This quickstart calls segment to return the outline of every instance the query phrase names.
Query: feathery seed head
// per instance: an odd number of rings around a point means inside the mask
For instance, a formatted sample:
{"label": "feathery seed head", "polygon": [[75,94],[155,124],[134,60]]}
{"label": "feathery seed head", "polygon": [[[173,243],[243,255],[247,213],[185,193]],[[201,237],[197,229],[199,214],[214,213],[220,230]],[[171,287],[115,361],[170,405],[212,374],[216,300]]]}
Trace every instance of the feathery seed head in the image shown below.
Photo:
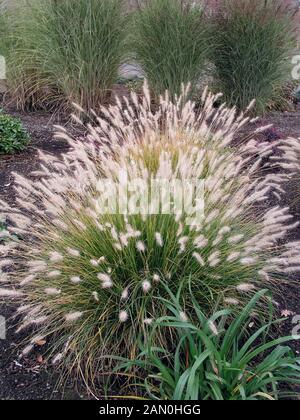
{"label": "feathery seed head", "polygon": [[119,315],[119,319],[121,323],[123,323],[127,321],[128,319],[128,313],[125,311],[121,311]]}
{"label": "feathery seed head", "polygon": [[12,263],[13,265],[13,260],[11,259],[5,258],[7,259],[0,259],[0,269],[11,265]]}
{"label": "feathery seed head", "polygon": [[188,322],[188,317],[186,313],[182,311],[179,313],[180,318],[182,322]]}
{"label": "feathery seed head", "polygon": [[33,350],[34,346],[32,344],[27,346],[23,349],[23,350],[21,354],[22,356],[26,356]]}
{"label": "feathery seed head", "polygon": [[158,232],[156,232],[155,235],[156,242],[158,246],[162,247],[163,245],[163,240],[161,234]]}
{"label": "feathery seed head", "polygon": [[58,353],[52,360],[52,364],[55,365],[59,363],[63,358],[63,354],[62,353]]}
{"label": "feathery seed head", "polygon": [[110,280],[106,280],[108,281],[103,281],[102,284],[102,288],[105,289],[109,289],[113,287],[113,282]]}
{"label": "feathery seed head", "polygon": [[145,244],[141,241],[137,241],[136,246],[138,251],[143,252],[147,251],[146,250]]}
{"label": "feathery seed head", "polygon": [[52,270],[54,271],[50,271],[47,275],[48,278],[55,278],[60,276],[61,275],[61,271],[57,270]]}
{"label": "feathery seed head", "polygon": [[68,247],[67,250],[68,254],[73,257],[78,257],[80,256],[80,252],[78,250]]}
{"label": "feathery seed head", "polygon": [[93,297],[96,302],[99,302],[99,295],[97,291],[94,291],[92,294]]}
{"label": "feathery seed head", "polygon": [[50,261],[53,262],[59,262],[63,261],[63,257],[59,252],[53,251],[49,253],[50,257]]}
{"label": "feathery seed head", "polygon": [[229,305],[233,305],[236,306],[240,304],[240,303],[237,299],[233,298],[226,298],[224,299],[224,303],[225,303]]}
{"label": "feathery seed head", "polygon": [[74,311],[76,312],[71,312],[65,315],[65,320],[68,322],[74,322],[80,319],[83,315],[83,313],[78,311]]}
{"label": "feathery seed head", "polygon": [[104,273],[99,273],[97,276],[100,281],[103,282],[111,282],[111,278],[108,274]]}
{"label": "feathery seed head", "polygon": [[47,295],[51,295],[53,296],[61,294],[61,290],[59,290],[55,288],[47,288],[46,287],[45,292]]}
{"label": "feathery seed head", "polygon": [[0,297],[9,297],[13,298],[16,297],[20,297],[24,294],[22,292],[12,289],[10,289],[0,288]]}
{"label": "feathery seed head", "polygon": [[129,293],[129,291],[127,287],[126,289],[124,289],[121,295],[121,299],[124,300],[128,299]]}
{"label": "feathery seed head", "polygon": [[153,281],[156,283],[160,282],[160,276],[158,274],[154,274],[153,277]]}
{"label": "feathery seed head", "polygon": [[239,292],[249,292],[254,290],[255,288],[256,287],[252,284],[248,283],[242,283],[240,284],[236,287]]}
{"label": "feathery seed head", "polygon": [[142,288],[144,293],[148,293],[149,292],[151,288],[151,284],[148,280],[144,280],[142,283]]}
{"label": "feathery seed head", "polygon": [[79,284],[81,282],[81,278],[78,276],[72,276],[70,279],[73,284]]}

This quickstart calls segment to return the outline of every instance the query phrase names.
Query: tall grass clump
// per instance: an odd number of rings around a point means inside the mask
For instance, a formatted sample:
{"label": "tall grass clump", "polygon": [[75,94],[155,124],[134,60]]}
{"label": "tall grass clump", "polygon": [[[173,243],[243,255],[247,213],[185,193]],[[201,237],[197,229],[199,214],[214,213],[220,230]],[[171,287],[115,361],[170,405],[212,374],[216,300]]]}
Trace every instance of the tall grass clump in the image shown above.
{"label": "tall grass clump", "polygon": [[125,36],[126,18],[121,0],[30,0],[22,1],[12,10],[6,12],[7,38],[5,42],[7,51],[8,77],[9,84],[20,106],[45,106],[62,104],[67,106],[74,101],[88,109],[92,107],[96,108],[108,98],[113,85],[117,81],[118,69],[123,59]]}
{"label": "tall grass clump", "polygon": [[287,8],[283,7],[281,2],[270,0],[222,0],[214,20],[213,28],[215,41],[212,50],[212,61],[215,67],[215,79],[218,90],[224,93],[226,101],[231,105],[235,105],[240,109],[244,109],[251,100],[256,99],[256,111],[263,114],[269,103],[279,100],[284,87],[291,78],[291,61],[292,51],[296,48],[295,23],[293,12]]}
{"label": "tall grass clump", "polygon": [[[282,194],[281,184],[288,178],[283,171],[293,158],[293,152],[277,163],[278,173],[268,173],[267,158],[273,153],[270,144],[258,144],[253,140],[236,147],[231,146],[234,134],[248,122],[248,118],[222,106],[216,110],[213,105],[220,97],[204,92],[200,115],[194,111],[195,104],[186,100],[187,91],[174,104],[166,94],[156,111],[152,111],[149,90],[145,88],[142,104],[132,92],[132,104],[103,107],[97,125],[89,124],[86,140],[71,138],[62,127],[57,135],[68,140],[71,151],[62,158],[40,152],[41,168],[28,178],[15,174],[16,200],[17,206],[13,208],[1,200],[0,205],[9,223],[9,231],[23,238],[14,252],[19,259],[7,258],[1,261],[1,266],[8,269],[8,282],[0,287],[0,298],[19,300],[18,315],[24,318],[17,331],[28,330],[29,340],[23,354],[29,353],[38,340],[53,337],[52,361],[80,370],[91,380],[103,366],[108,366],[107,355],[135,356],[137,349],[137,337],[144,336],[147,340],[150,322],[166,314],[166,306],[154,298],[165,294],[165,282],[173,293],[181,285],[185,311],[189,317],[192,305],[190,289],[205,315],[211,314],[218,302],[238,308],[252,292],[264,286],[275,287],[292,272],[299,270],[300,242],[284,243],[289,231],[298,225],[279,203],[267,209],[265,202],[271,194],[276,202]],[[203,180],[204,215],[200,212],[203,202],[189,186],[196,180]],[[178,185],[183,185],[194,199],[183,207]],[[172,342],[164,332],[154,337],[158,343]]]}
{"label": "tall grass clump", "polygon": [[132,49],[135,59],[142,67],[153,91],[156,95],[164,94],[167,89],[172,98],[180,93],[181,85],[192,81],[192,88],[195,88],[206,67],[206,63],[210,44],[210,32],[206,21],[203,7],[199,4],[193,6],[181,0],[151,0],[144,3],[133,16],[132,42]]}

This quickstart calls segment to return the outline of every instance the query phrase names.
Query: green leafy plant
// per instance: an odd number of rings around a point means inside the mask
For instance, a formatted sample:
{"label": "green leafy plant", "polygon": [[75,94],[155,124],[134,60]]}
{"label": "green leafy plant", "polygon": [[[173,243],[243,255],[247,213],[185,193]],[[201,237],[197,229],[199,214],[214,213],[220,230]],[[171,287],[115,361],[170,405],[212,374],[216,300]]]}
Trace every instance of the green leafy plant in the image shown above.
{"label": "green leafy plant", "polygon": [[0,154],[7,154],[16,152],[24,150],[31,140],[29,135],[23,126],[20,120],[9,115],[5,114],[0,110]]}
{"label": "green leafy plant", "polygon": [[68,106],[74,101],[86,109],[97,108],[109,97],[112,86],[117,80],[118,70],[124,55],[126,16],[122,8],[122,0],[30,0],[20,2],[16,7],[6,13],[6,36],[3,41],[7,59],[7,75],[9,85],[20,107],[31,106],[57,106],[58,104]]}
{"label": "green leafy plant", "polygon": [[[89,383],[108,363],[106,356],[110,354],[129,356],[137,353],[137,337],[149,334],[149,322],[167,314],[166,304],[154,298],[164,295],[163,282],[167,282],[173,293],[183,283],[187,309],[191,307],[190,288],[207,316],[213,312],[218,302],[239,308],[258,287],[274,287],[299,268],[300,243],[287,241],[289,232],[296,226],[287,210],[276,203],[270,208],[260,206],[272,194],[278,198],[288,174],[279,168],[282,156],[278,156],[278,172],[268,174],[268,155],[273,151],[267,144],[258,147],[253,140],[233,147],[231,143],[237,131],[250,121],[245,116],[223,106],[215,110],[213,105],[219,97],[206,92],[202,95],[201,112],[196,111],[193,103],[185,100],[187,92],[175,102],[162,98],[154,111],[149,90],[145,88],[141,100],[132,92],[132,103],[122,104],[119,99],[113,107],[103,108],[96,125],[88,124],[86,139],[70,137],[63,128],[56,135],[69,141],[70,151],[61,158],[45,154],[41,155],[41,168],[28,178],[15,174],[16,208],[0,201],[1,209],[7,217],[10,231],[23,238],[14,254],[20,258],[21,266],[14,264],[11,258],[1,263],[9,268],[9,281],[0,288],[0,298],[12,297],[21,303],[17,313],[25,318],[17,331],[35,326],[37,336],[54,342],[49,355],[50,360],[82,373]],[[26,356],[40,339],[28,332],[28,344],[23,351]],[[157,343],[165,343],[169,337],[165,333],[156,335]],[[289,165],[288,153],[282,164]]]}
{"label": "green leafy plant", "polygon": [[284,95],[283,88],[290,78],[291,70],[290,59],[292,52],[296,47],[295,26],[292,12],[282,6],[281,2],[276,1],[248,0],[223,0],[215,17],[213,26],[214,36],[214,46],[212,50],[212,61],[215,67],[215,79],[218,91],[222,91],[226,100],[230,105],[235,105],[240,109],[244,109],[254,98],[256,102],[256,112],[263,113],[267,108],[268,104],[274,102],[278,103]]}
{"label": "green leafy plant", "polygon": [[[298,395],[293,390],[289,390],[286,386],[295,386],[300,383],[300,360],[286,344],[294,339],[300,340],[300,336],[296,337],[281,337],[277,339],[270,340],[267,336],[269,329],[280,321],[271,321],[261,326],[255,326],[255,330],[251,331],[248,324],[253,324],[253,314],[260,299],[267,294],[267,290],[258,292],[238,315],[227,309],[217,311],[209,318],[203,313],[197,300],[193,297],[193,309],[196,315],[192,320],[186,316],[179,291],[175,296],[168,288],[169,299],[160,299],[169,310],[170,316],[161,317],[154,323],[152,333],[146,343],[141,345],[141,352],[136,360],[126,361],[116,368],[116,372],[132,370],[136,368],[145,372],[146,378],[139,385],[151,399],[168,400],[275,400],[294,397]],[[167,335],[172,330],[173,342],[167,347],[157,347],[153,339],[157,334],[158,329],[166,330]],[[270,319],[273,311],[270,307]],[[256,318],[255,324],[259,323]]]}
{"label": "green leafy plant", "polygon": [[204,14],[204,10],[199,4],[192,6],[180,0],[152,0],[146,2],[134,15],[133,19],[132,40],[131,44],[135,59],[140,63],[145,73],[151,88],[156,95],[164,94],[167,89],[172,98],[180,93],[182,84],[191,83],[193,91],[206,67],[208,51],[211,46],[210,33]]}

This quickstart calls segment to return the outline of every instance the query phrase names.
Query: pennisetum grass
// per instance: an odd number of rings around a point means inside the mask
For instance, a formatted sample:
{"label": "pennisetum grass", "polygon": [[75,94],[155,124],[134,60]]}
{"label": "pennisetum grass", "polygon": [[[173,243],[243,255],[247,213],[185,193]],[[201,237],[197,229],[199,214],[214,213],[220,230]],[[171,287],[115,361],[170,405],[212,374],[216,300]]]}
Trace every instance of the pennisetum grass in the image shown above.
{"label": "pennisetum grass", "polygon": [[[1,261],[1,268],[9,271],[7,281],[0,290],[0,297],[17,299],[20,303],[17,314],[24,318],[17,331],[28,330],[29,342],[25,354],[34,347],[36,337],[53,338],[52,361],[81,371],[90,380],[112,362],[105,360],[109,354],[133,357],[137,350],[137,337],[143,336],[147,339],[152,321],[167,314],[166,307],[154,298],[165,294],[162,280],[174,292],[181,285],[187,317],[192,306],[189,287],[205,315],[211,314],[219,301],[230,307],[239,308],[247,297],[262,287],[273,287],[287,279],[290,272],[299,271],[300,242],[285,242],[289,232],[297,225],[286,207],[281,206],[282,186],[294,164],[294,154],[287,141],[278,142],[288,151],[282,158],[268,159],[273,153],[271,145],[250,140],[233,147],[232,141],[236,133],[249,122],[249,118],[223,106],[215,110],[213,104],[220,98],[204,91],[201,112],[196,112],[194,103],[186,100],[187,91],[174,103],[167,96],[161,98],[159,107],[153,112],[149,90],[145,86],[142,103],[133,92],[130,102],[102,108],[96,124],[89,124],[86,139],[71,138],[62,127],[56,136],[67,139],[71,150],[61,158],[40,152],[41,167],[27,178],[15,173],[16,208],[2,201],[0,205],[9,222],[9,232],[23,238],[11,255]],[[184,211],[174,214],[162,206],[159,211],[152,214],[137,203],[127,215],[115,210],[104,211],[104,201],[98,198],[105,182],[118,181],[123,184],[126,177],[128,182],[145,181],[147,186],[153,179],[166,180],[169,185],[177,178],[186,186],[192,180],[204,180],[204,217],[199,221],[196,217],[197,209],[193,212]],[[167,340],[166,335],[158,333],[156,339],[161,344]],[[130,204],[135,201],[135,192],[128,190]],[[274,207],[267,207],[265,201],[272,196]],[[271,165],[276,165],[276,174],[269,170]]]}

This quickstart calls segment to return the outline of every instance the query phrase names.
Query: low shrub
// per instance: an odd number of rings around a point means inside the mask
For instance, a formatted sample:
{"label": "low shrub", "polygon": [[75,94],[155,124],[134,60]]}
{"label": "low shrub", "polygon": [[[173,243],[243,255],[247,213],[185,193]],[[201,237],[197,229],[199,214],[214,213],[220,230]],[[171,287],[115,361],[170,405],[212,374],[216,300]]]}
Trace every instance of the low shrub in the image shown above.
{"label": "low shrub", "polygon": [[30,141],[30,137],[26,130],[23,126],[20,120],[9,115],[5,114],[0,110],[0,154],[7,154],[16,152],[24,150]]}
{"label": "low shrub", "polygon": [[134,57],[142,67],[153,91],[156,95],[164,94],[167,89],[172,98],[180,93],[181,85],[191,82],[193,90],[206,68],[208,52],[211,47],[211,33],[205,18],[203,7],[198,4],[192,6],[181,0],[152,0],[146,2],[135,14],[133,19],[132,40],[132,49],[134,53]]}
{"label": "low shrub", "polygon": [[[53,347],[49,355],[54,363],[60,362],[71,369],[75,368],[91,381],[99,370],[110,365],[106,355],[135,356],[137,351],[137,338],[142,334],[147,339],[151,321],[167,314],[166,306],[154,298],[159,295],[164,296],[163,280],[174,293],[181,284],[187,315],[192,304],[189,288],[205,314],[210,315],[219,301],[238,308],[258,287],[274,287],[291,272],[299,270],[299,243],[286,241],[288,232],[296,226],[286,209],[277,204],[287,175],[279,168],[289,164],[289,157],[277,163],[278,171],[268,173],[268,158],[272,153],[272,146],[251,141],[232,148],[234,134],[250,120],[222,106],[216,110],[213,105],[220,97],[204,92],[201,113],[195,112],[193,103],[185,100],[187,92],[174,103],[167,98],[162,98],[159,107],[153,112],[149,91],[145,88],[141,104],[136,94],[131,94],[132,104],[102,107],[97,126],[90,125],[86,140],[71,138],[62,127],[58,135],[69,142],[71,151],[60,159],[48,154],[41,154],[41,169],[27,178],[14,174],[18,207],[13,209],[4,202],[0,204],[10,223],[9,231],[27,239],[15,251],[22,264],[10,268],[9,283],[0,289],[0,296],[21,299],[18,314],[25,317],[17,331],[34,327],[37,335],[31,335],[23,354],[27,354],[41,337],[48,340],[54,335]],[[157,344],[169,340],[164,332],[156,336]],[[265,202],[272,195],[277,205],[267,209]],[[1,265],[15,265],[8,258]]]}
{"label": "low shrub", "polygon": [[[137,387],[143,390],[149,399],[160,400],[277,400],[296,397],[298,393],[290,387],[296,387],[300,382],[300,360],[286,344],[293,340],[300,340],[300,336],[294,337],[282,337],[272,340],[267,339],[268,330],[278,322],[272,321],[253,328],[253,314],[260,299],[266,294],[266,290],[256,294],[239,315],[235,316],[230,309],[216,311],[210,319],[203,313],[197,301],[193,298],[193,309],[196,316],[196,322],[187,318],[179,296],[169,291],[169,298],[161,301],[168,307],[170,314],[157,320],[147,343],[141,345],[141,352],[136,360],[122,362],[115,372],[132,371],[134,367],[146,373],[146,379]],[[158,329],[173,330],[175,339],[173,343],[175,349],[157,347],[150,337],[156,337]],[[269,315],[272,319],[272,310]]]}
{"label": "low shrub", "polygon": [[240,109],[244,109],[252,99],[256,99],[256,111],[260,113],[264,112],[270,102],[279,102],[284,94],[282,89],[291,76],[291,60],[292,52],[296,47],[295,28],[292,11],[283,7],[281,2],[254,0],[222,0],[219,11],[214,20],[214,46],[212,50],[212,60],[215,67],[215,78],[218,90],[224,93],[226,101],[231,105],[235,105]]}
{"label": "low shrub", "polygon": [[31,106],[39,107],[63,105],[68,106],[73,102],[80,104],[86,109],[98,108],[100,104],[108,98],[113,85],[117,80],[118,70],[123,58],[125,37],[126,17],[122,8],[122,0],[30,0],[25,2],[21,1],[14,9],[6,13],[6,37],[3,41],[7,59],[9,87],[13,90],[20,107]]}

